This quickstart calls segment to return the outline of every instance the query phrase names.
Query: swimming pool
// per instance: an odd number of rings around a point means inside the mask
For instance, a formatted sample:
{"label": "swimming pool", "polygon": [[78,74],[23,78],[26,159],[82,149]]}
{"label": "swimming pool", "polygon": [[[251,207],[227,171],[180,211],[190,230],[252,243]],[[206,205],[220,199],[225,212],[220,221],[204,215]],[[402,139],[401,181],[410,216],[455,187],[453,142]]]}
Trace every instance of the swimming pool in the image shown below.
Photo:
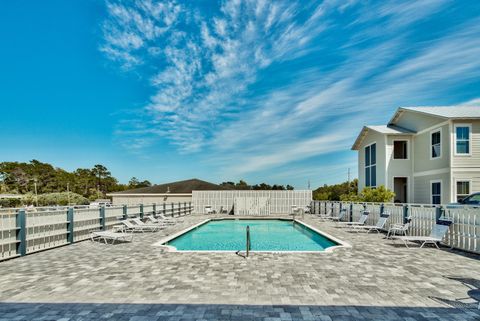
{"label": "swimming pool", "polygon": [[341,245],[340,243],[307,226],[298,221],[291,220],[271,219],[223,219],[219,220],[208,220],[183,233],[174,236],[169,239],[162,242],[161,245],[168,246],[179,251],[232,251],[245,250],[246,244],[246,229],[249,225],[251,240],[251,251],[268,252],[320,252]]}

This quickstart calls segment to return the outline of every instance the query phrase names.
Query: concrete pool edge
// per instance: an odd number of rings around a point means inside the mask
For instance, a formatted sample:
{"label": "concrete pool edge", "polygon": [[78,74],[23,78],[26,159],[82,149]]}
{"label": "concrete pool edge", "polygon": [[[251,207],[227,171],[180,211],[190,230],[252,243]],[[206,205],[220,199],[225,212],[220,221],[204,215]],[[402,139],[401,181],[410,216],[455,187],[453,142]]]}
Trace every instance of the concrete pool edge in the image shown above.
{"label": "concrete pool edge", "polygon": [[318,229],[298,219],[293,218],[277,217],[270,216],[266,217],[257,216],[253,217],[245,216],[240,216],[236,217],[227,217],[209,218],[184,229],[171,235],[164,237],[151,246],[160,247],[168,252],[179,253],[235,253],[238,251],[220,250],[177,250],[177,248],[173,246],[164,244],[189,232],[194,229],[211,221],[243,219],[254,220],[256,219],[261,220],[275,220],[294,221],[330,240],[338,244],[327,248],[322,251],[259,251],[251,250],[250,253],[275,253],[279,254],[286,253],[290,254],[295,253],[331,253],[336,250],[342,248],[353,248],[350,244]]}

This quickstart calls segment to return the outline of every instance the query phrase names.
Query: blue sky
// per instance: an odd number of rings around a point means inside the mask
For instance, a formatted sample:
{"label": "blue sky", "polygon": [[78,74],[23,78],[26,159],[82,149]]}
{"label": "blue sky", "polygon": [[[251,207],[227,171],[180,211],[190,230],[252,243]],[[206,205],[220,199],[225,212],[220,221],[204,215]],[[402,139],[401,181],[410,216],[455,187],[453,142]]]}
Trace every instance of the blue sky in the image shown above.
{"label": "blue sky", "polygon": [[312,187],[346,180],[348,167],[356,175],[356,153],[349,150],[363,124],[384,124],[398,106],[475,104],[480,102],[480,2],[476,1],[291,1],[136,1],[58,0],[32,1],[19,0],[0,2],[0,107],[1,161],[39,159],[69,170],[103,163],[124,183],[132,176],[158,183],[195,177],[215,182],[244,179],[251,183],[261,182],[289,184],[304,189],[310,179]]}

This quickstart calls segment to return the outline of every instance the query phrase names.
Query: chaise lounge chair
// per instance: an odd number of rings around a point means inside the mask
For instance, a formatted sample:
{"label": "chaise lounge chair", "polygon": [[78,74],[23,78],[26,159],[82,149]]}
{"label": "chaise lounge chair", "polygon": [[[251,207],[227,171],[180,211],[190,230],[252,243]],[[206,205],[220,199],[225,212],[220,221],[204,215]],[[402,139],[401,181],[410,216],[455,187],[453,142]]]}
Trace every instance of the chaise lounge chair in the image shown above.
{"label": "chaise lounge chair", "polygon": [[380,216],[379,220],[377,221],[376,225],[355,225],[352,227],[354,231],[365,231],[368,233],[371,231],[376,231],[378,234],[383,229],[390,216],[390,212],[383,212]]}
{"label": "chaise lounge chair", "polygon": [[156,218],[151,215],[149,215],[145,218],[152,224],[158,225],[156,224],[165,225],[175,225],[176,223],[176,221],[175,220],[167,219],[162,219],[164,218],[158,219]]}
{"label": "chaise lounge chair", "polygon": [[363,212],[362,210],[362,215],[360,216],[359,221],[355,222],[341,222],[337,223],[337,226],[340,227],[348,227],[364,225],[367,219],[370,212],[366,210],[364,210]]}
{"label": "chaise lounge chair", "polygon": [[104,240],[105,244],[108,244],[107,240],[112,240],[112,244],[113,244],[118,240],[126,242],[132,242],[133,240],[133,236],[132,234],[128,234],[124,232],[103,231],[94,231],[96,232],[91,232],[91,239],[93,242],[95,238],[97,238],[101,240]]}
{"label": "chaise lounge chair", "polygon": [[439,248],[437,243],[442,241],[448,231],[452,221],[443,219],[439,219],[434,226],[429,236],[393,236],[392,239],[394,240],[398,239],[404,242],[405,246],[408,248],[407,242],[421,242],[420,249],[426,244],[432,244]]}
{"label": "chaise lounge chair", "polygon": [[410,216],[406,218],[406,223],[404,224],[391,224],[390,226],[386,237],[387,239],[391,237],[391,236],[395,236],[397,233],[403,235],[403,236],[407,236],[410,223],[411,223],[412,218]]}
{"label": "chaise lounge chair", "polygon": [[157,231],[161,228],[163,228],[164,227],[160,226],[141,224],[133,224],[132,220],[124,220],[120,222],[123,224],[124,224],[127,231],[136,232],[143,232],[148,231],[153,232]]}

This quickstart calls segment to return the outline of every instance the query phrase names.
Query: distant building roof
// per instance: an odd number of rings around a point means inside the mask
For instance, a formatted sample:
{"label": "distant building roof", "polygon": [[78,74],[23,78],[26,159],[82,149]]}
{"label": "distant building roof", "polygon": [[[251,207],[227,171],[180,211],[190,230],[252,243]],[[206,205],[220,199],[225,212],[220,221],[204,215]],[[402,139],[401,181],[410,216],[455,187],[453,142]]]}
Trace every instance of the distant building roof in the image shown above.
{"label": "distant building roof", "polygon": [[397,135],[408,135],[415,134],[415,132],[396,126],[392,125],[386,126],[388,125],[378,125],[374,126],[364,126],[361,131],[352,147],[350,148],[353,150],[358,150],[358,148],[363,140],[370,130],[380,133],[384,134]]}
{"label": "distant building roof", "polygon": [[480,118],[480,106],[463,106],[436,106],[414,107],[402,107],[398,108],[396,112],[392,118],[389,123],[394,123],[402,113],[407,111],[416,112],[420,113],[448,119],[457,119],[476,118]]}
{"label": "distant building roof", "polygon": [[191,194],[193,190],[230,190],[230,188],[197,179],[186,180],[173,182],[159,185],[154,185],[149,187],[145,187],[139,188],[118,192],[107,194],[110,195],[135,194],[164,194],[168,193],[175,194]]}

